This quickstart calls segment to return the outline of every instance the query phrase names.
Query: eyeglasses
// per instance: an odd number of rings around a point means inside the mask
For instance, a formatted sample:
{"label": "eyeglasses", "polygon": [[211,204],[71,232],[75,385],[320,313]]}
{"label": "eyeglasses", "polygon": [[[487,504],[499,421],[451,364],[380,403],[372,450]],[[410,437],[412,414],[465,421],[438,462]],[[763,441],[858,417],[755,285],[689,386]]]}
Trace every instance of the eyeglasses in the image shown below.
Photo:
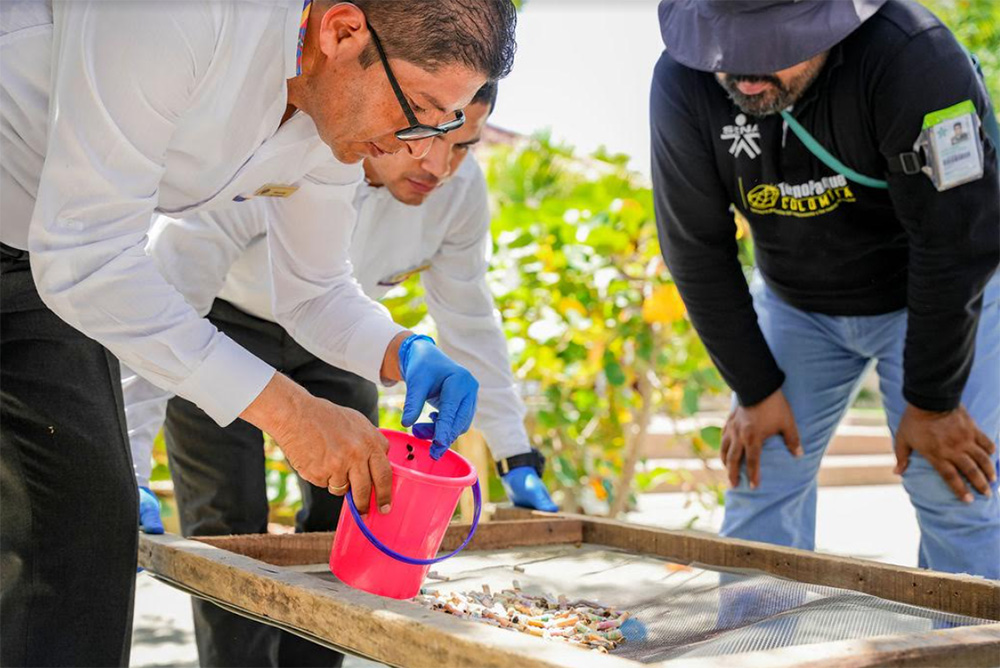
{"label": "eyeglasses", "polygon": [[369,31],[390,84],[407,120],[411,125],[394,133],[395,137],[401,141],[416,141],[440,136],[461,127],[465,121],[464,113],[460,110],[455,112],[455,119],[438,126],[433,126],[420,123],[408,103],[390,67],[380,41],[374,30],[368,25]]}

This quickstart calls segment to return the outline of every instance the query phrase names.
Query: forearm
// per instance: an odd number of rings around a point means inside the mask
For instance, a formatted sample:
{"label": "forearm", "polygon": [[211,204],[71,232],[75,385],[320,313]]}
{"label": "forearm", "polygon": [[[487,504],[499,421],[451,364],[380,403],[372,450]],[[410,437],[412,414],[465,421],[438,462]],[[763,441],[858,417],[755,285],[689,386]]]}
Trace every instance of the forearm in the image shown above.
{"label": "forearm", "polygon": [[[68,323],[102,344],[125,364],[156,385],[195,403],[222,425],[231,422],[267,382],[274,370],[221,333],[192,309],[178,292],[164,280],[139,245],[126,249],[115,248],[115,242],[92,240],[83,253],[70,241],[64,246],[51,234],[32,237],[32,267],[40,296],[51,309]],[[94,252],[98,246],[108,247],[104,253]]]}
{"label": "forearm", "polygon": [[[423,280],[429,313],[437,324],[439,346],[452,360],[468,369],[479,383],[478,401],[474,423],[483,433],[495,460],[529,452],[530,446],[524,423],[526,412],[514,381],[506,338],[483,273],[475,280],[451,279],[443,267],[434,267]],[[467,252],[477,252],[470,248]]]}
{"label": "forearm", "polygon": [[515,385],[505,339],[498,322],[492,318],[485,318],[481,328],[470,328],[458,329],[441,319],[439,312],[435,320],[438,325],[439,342],[442,349],[452,360],[468,369],[480,384],[477,407],[474,423],[484,434],[493,456],[496,460],[531,451],[524,424],[526,411]]}
{"label": "forearm", "polygon": [[[949,411],[958,407],[976,355],[976,343],[984,294],[984,286],[996,270],[987,267],[988,274],[983,277],[982,272],[974,272],[976,280],[953,278],[949,282],[926,281],[925,277],[914,277],[911,267],[910,303],[904,354],[904,397],[914,407],[928,411]],[[930,298],[918,298],[928,290]]]}
{"label": "forearm", "polygon": [[407,330],[393,322],[386,309],[368,297],[354,278],[348,252],[350,247],[355,211],[351,202],[353,186],[322,186],[305,180],[298,192],[280,207],[269,220],[267,239],[273,291],[272,304],[275,318],[299,344],[327,363],[352,372],[374,382],[398,380],[400,376],[391,350],[395,339]]}
{"label": "forearm", "polygon": [[265,387],[238,416],[272,436],[280,443],[283,435],[294,428],[296,420],[309,396],[306,390],[281,373],[275,373]]}
{"label": "forearm", "polygon": [[525,426],[526,411],[515,387],[503,388],[485,388],[481,387],[474,424],[483,434],[495,461],[521,454],[525,454],[531,451],[530,441]]}
{"label": "forearm", "polygon": [[689,70],[678,65],[665,53],[655,69],[650,100],[652,171],[656,219],[663,256],[688,310],[691,320],[721,374],[745,406],[757,404],[780,387],[784,379],[757,323],[757,318],[737,254],[736,229],[729,203],[731,199],[719,177],[715,159],[701,132],[699,112],[685,105],[684,88],[691,84]]}
{"label": "forearm", "polygon": [[141,486],[148,486],[152,469],[152,455],[155,439],[163,425],[168,402],[172,396],[170,392],[157,387],[137,374],[125,365],[121,365],[121,380],[124,408],[129,441],[137,483]]}

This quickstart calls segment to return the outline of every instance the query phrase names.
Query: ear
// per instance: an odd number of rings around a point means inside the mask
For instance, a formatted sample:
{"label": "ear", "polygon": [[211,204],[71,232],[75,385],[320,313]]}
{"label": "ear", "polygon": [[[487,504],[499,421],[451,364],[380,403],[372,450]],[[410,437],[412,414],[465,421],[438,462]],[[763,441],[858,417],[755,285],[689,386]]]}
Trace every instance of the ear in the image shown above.
{"label": "ear", "polygon": [[358,58],[371,39],[363,11],[353,3],[341,2],[328,7],[320,20],[318,45],[325,58],[332,59]]}

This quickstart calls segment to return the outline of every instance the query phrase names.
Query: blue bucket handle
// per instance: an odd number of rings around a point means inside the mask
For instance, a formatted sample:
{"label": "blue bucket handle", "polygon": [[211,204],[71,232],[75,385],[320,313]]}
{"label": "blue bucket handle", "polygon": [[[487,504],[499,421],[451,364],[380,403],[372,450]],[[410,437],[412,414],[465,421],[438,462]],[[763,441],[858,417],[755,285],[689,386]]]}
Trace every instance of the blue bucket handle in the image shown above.
{"label": "blue bucket handle", "polygon": [[372,545],[384,554],[399,561],[412,565],[431,565],[453,557],[465,548],[472,538],[477,528],[480,517],[482,506],[481,489],[477,478],[472,487],[475,507],[473,520],[468,534],[459,547],[447,555],[425,559],[414,558],[398,553],[382,543],[365,524],[357,508],[350,492],[346,493],[346,500],[351,513],[359,529]]}

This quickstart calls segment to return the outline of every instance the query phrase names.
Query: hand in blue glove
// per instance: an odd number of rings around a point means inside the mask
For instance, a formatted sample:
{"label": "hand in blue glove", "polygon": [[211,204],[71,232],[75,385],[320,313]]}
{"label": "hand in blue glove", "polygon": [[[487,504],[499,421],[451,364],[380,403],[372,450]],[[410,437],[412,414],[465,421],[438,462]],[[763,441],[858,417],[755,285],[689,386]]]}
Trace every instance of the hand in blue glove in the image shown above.
{"label": "hand in blue glove", "polygon": [[549,512],[557,512],[558,508],[552,500],[546,486],[532,466],[520,466],[512,469],[500,478],[510,500],[517,506]]}
{"label": "hand in blue glove", "polygon": [[431,457],[438,460],[458,437],[469,429],[475,411],[479,384],[471,374],[440,351],[429,336],[412,335],[403,342],[399,350],[399,363],[406,389],[402,421],[404,427],[411,427],[420,416],[424,403],[430,403],[438,412],[432,423],[421,428],[422,437],[432,439]]}
{"label": "hand in blue glove", "polygon": [[433,440],[435,432],[437,419],[438,419],[438,412],[433,412],[429,414],[430,422],[417,423],[413,425],[411,431],[414,436],[423,440]]}
{"label": "hand in blue glove", "polygon": [[140,528],[144,533],[151,534],[164,534],[164,529],[160,513],[160,505],[157,496],[148,487],[142,486],[139,489],[139,524]]}

